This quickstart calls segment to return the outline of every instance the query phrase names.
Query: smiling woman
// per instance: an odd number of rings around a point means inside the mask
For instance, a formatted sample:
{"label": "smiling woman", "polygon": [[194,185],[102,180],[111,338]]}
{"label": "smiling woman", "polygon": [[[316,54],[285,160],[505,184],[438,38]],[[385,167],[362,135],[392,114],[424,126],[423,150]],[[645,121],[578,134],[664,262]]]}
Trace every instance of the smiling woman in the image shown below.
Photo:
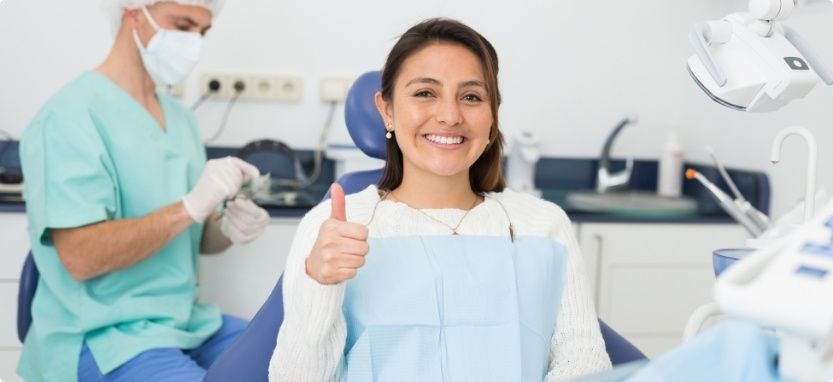
{"label": "smiling woman", "polygon": [[[443,176],[469,176],[472,190],[478,193],[502,190],[504,186],[501,167],[503,137],[498,128],[498,109],[500,98],[497,76],[498,66],[497,55],[492,45],[478,33],[464,25],[450,21],[446,24],[424,23],[416,26],[404,34],[390,53],[382,77],[382,88],[376,99],[376,104],[386,123],[386,129],[395,135],[397,140],[388,140],[386,167],[378,189],[388,191],[396,189],[405,180],[405,173],[434,172]],[[429,147],[449,151],[442,155],[433,155]],[[452,62],[458,65],[445,65]]]}
{"label": "smiling woman", "polygon": [[409,29],[394,46],[384,68],[381,90],[374,99],[387,131],[387,162],[381,183],[345,198],[338,184],[331,188],[332,199],[311,210],[300,224],[287,261],[283,282],[285,315],[270,366],[270,381],[547,381],[566,379],[610,367],[590,297],[581,256],[567,215],[554,204],[505,189],[500,164],[503,141],[498,125],[497,54],[485,37],[458,21],[431,18]]}

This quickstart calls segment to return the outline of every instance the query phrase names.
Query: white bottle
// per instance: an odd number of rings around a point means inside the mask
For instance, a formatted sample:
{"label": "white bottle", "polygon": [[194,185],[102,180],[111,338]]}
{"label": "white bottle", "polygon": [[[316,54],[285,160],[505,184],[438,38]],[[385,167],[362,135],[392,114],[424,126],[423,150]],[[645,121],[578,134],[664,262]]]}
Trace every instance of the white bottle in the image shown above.
{"label": "white bottle", "polygon": [[659,160],[658,175],[658,182],[657,193],[663,196],[674,197],[678,197],[682,194],[683,155],[683,150],[677,138],[676,134],[672,132],[662,147]]}

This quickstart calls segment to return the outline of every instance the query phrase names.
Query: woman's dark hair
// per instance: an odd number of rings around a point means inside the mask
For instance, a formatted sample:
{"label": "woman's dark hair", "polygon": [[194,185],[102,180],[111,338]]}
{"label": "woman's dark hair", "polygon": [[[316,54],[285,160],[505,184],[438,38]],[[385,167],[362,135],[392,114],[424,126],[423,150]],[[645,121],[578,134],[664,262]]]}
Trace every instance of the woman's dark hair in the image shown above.
{"label": "woman's dark hair", "polygon": [[[479,194],[487,192],[501,192],[505,187],[505,181],[502,174],[502,157],[504,138],[498,127],[498,107],[501,101],[498,86],[498,59],[495,49],[488,40],[468,26],[458,21],[444,18],[433,18],[421,22],[412,27],[402,35],[389,54],[382,73],[381,90],[382,98],[388,102],[392,102],[394,85],[403,64],[408,58],[430,44],[447,42],[459,44],[471,51],[481,61],[493,120],[489,135],[489,143],[485,151],[470,168],[469,173],[470,184],[473,191]],[[401,184],[403,177],[403,156],[394,138],[386,141],[386,164],[378,188],[382,190],[393,190]]]}

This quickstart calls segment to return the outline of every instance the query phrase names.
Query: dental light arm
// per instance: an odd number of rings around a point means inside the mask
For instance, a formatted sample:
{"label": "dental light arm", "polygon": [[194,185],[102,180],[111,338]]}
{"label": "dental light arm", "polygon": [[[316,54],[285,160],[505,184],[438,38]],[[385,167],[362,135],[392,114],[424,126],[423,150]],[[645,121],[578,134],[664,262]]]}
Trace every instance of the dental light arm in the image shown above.
{"label": "dental light arm", "polygon": [[762,22],[767,23],[765,22],[781,21],[787,19],[791,14],[795,7],[795,0],[751,0],[749,3],[749,13]]}

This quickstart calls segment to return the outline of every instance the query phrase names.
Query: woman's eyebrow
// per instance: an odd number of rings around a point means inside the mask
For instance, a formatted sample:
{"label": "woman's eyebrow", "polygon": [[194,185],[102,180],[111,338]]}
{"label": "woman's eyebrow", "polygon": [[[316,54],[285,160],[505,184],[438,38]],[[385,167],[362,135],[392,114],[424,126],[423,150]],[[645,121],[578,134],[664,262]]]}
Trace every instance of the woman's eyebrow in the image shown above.
{"label": "woman's eyebrow", "polygon": [[[436,79],[428,77],[421,77],[410,80],[405,86],[409,86],[413,84],[421,83],[438,85],[442,85],[442,82]],[[484,81],[476,80],[470,80],[458,83],[460,87],[481,87],[486,88],[486,85]]]}
{"label": "woman's eyebrow", "polygon": [[471,80],[469,81],[465,81],[460,83],[459,87],[481,87],[486,88],[486,85],[484,81],[476,80]]}
{"label": "woman's eyebrow", "polygon": [[421,77],[410,80],[405,86],[409,86],[413,84],[420,83],[432,84],[437,85],[441,85],[442,83],[438,80],[433,78],[427,77]]}

